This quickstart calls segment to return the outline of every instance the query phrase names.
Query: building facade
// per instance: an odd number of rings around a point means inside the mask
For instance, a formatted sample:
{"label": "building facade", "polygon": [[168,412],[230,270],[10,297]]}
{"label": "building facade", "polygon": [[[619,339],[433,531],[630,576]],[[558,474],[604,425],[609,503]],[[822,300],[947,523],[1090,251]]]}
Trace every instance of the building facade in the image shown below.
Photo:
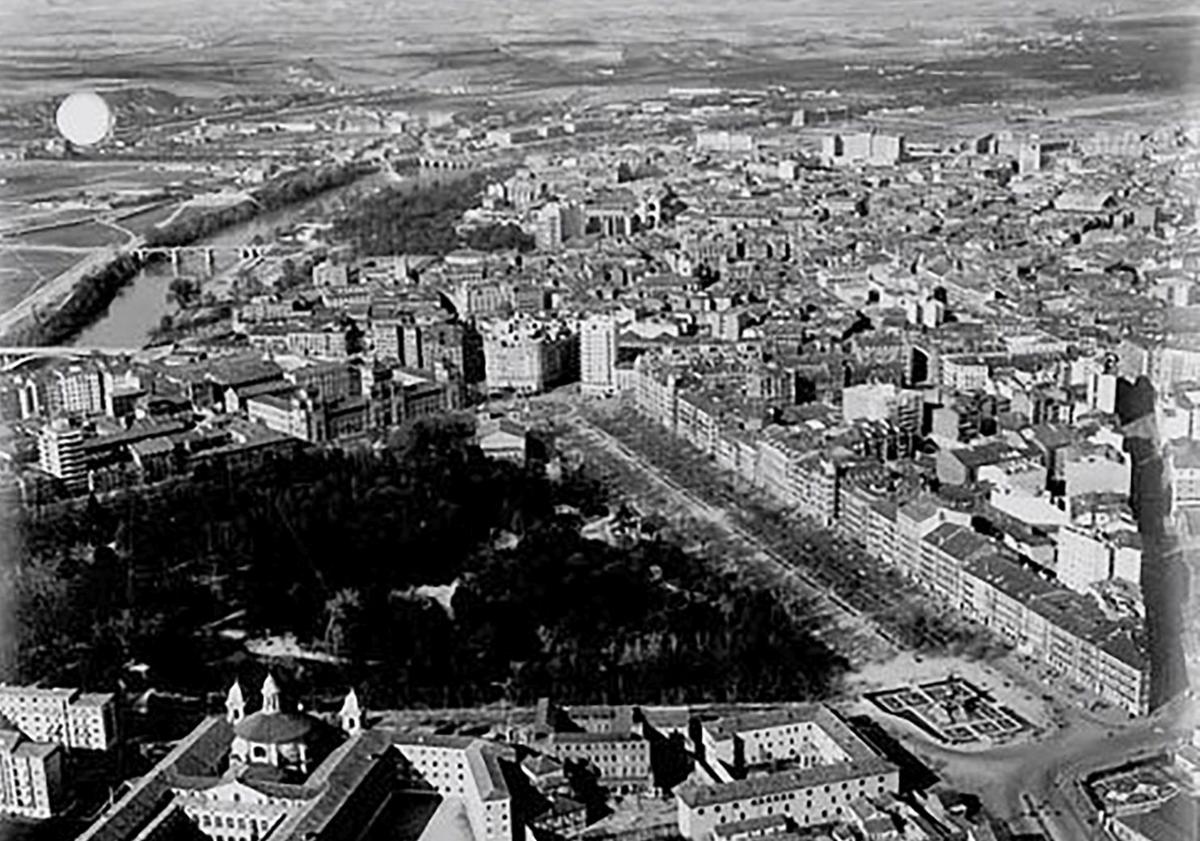
{"label": "building facade", "polygon": [[583,320],[580,331],[580,372],[581,392],[586,395],[612,395],[616,390],[616,368],[618,337],[618,329],[616,321],[613,317],[605,315],[595,315]]}

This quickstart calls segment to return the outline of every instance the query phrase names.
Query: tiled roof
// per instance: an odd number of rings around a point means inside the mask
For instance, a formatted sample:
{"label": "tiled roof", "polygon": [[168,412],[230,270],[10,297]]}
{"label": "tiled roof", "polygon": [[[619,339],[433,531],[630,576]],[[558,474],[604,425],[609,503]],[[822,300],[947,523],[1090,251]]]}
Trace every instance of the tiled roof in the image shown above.
{"label": "tiled roof", "polygon": [[814,786],[846,781],[868,776],[883,775],[897,771],[896,766],[878,757],[863,760],[819,766],[813,768],[739,780],[728,783],[710,785],[686,783],[677,789],[677,797],[688,806],[693,808],[798,790]]}
{"label": "tiled roof", "polygon": [[703,727],[716,738],[721,739],[733,736],[734,734],[804,722],[815,723],[822,708],[819,704],[808,704],[803,706],[749,713],[723,717],[714,721],[705,723]]}
{"label": "tiled roof", "polygon": [[551,738],[554,743],[563,744],[592,743],[619,742],[639,742],[643,741],[642,737],[636,733],[624,732],[617,733],[611,732],[587,732],[577,733],[565,732],[552,734]]}
{"label": "tiled roof", "polygon": [[171,798],[168,786],[169,771],[177,770],[183,773],[202,774],[208,772],[215,753],[226,751],[232,737],[232,727],[223,717],[213,716],[203,722],[182,740],[148,773],[139,779],[131,788],[79,837],[77,841],[126,841],[152,820]]}
{"label": "tiled roof", "polygon": [[751,818],[746,820],[714,826],[713,833],[717,838],[727,838],[744,833],[760,833],[767,830],[773,830],[787,826],[787,819],[782,815],[769,815],[761,817]]}
{"label": "tiled roof", "polygon": [[285,820],[272,834],[272,838],[299,840],[319,837],[341,812],[349,808],[361,808],[362,804],[351,804],[351,798],[363,781],[377,766],[379,760],[390,747],[390,735],[381,731],[371,730],[359,734],[338,747],[310,776],[307,784],[321,793],[299,812]]}

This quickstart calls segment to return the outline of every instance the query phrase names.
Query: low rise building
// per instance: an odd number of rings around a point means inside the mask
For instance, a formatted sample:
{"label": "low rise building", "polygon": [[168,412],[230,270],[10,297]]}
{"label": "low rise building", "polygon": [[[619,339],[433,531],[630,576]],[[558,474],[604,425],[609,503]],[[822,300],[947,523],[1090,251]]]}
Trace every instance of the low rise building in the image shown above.
{"label": "low rise building", "polygon": [[650,790],[653,783],[650,760],[650,743],[640,735],[630,732],[592,732],[570,733],[560,732],[551,734],[544,744],[544,750],[565,762],[571,760],[587,762],[599,770],[601,785],[619,794],[628,794]]}
{"label": "low rise building", "polygon": [[851,803],[863,797],[876,797],[899,792],[899,769],[876,753],[828,708],[819,705],[790,711],[755,714],[706,725],[704,738],[712,754],[800,761],[805,767],[709,784],[687,782],[676,789],[678,833],[694,841],[709,841],[720,827],[780,816],[801,827],[849,821]]}

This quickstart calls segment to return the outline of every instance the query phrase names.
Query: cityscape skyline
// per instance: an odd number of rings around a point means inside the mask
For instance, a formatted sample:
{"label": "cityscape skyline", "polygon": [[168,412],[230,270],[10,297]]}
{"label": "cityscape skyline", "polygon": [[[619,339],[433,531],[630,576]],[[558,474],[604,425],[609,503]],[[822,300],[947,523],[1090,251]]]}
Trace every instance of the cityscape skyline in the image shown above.
{"label": "cityscape skyline", "polygon": [[0,8],[0,683],[0,839],[27,841],[1187,841],[1200,836],[1200,587],[1200,132],[1195,66],[1200,20],[1186,3],[867,0],[832,9],[813,2],[603,4],[525,0],[493,4],[274,0],[265,3],[21,0]]}

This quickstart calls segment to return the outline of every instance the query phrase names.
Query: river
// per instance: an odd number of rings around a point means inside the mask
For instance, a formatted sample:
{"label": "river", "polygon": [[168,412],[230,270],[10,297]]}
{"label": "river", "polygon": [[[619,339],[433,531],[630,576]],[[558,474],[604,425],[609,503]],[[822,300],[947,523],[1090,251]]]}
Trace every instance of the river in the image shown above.
{"label": "river", "polygon": [[[173,273],[169,261],[164,260],[144,267],[97,320],[72,339],[71,345],[98,347],[139,348],[150,342],[152,330],[160,324],[162,317],[177,310],[167,295]],[[382,174],[373,174],[359,179],[352,184],[334,189],[290,207],[262,214],[247,222],[231,226],[210,237],[197,241],[194,245],[209,245],[219,248],[235,248],[249,244],[256,235],[270,243],[274,228],[287,227],[302,221],[315,221],[328,216],[329,211],[322,212],[322,208],[332,206],[333,200],[350,191],[399,183]],[[236,264],[238,256],[234,253],[218,253],[216,269],[220,273]],[[199,255],[184,259],[182,274],[201,270]],[[405,178],[401,183],[406,189],[418,183],[420,176]]]}

